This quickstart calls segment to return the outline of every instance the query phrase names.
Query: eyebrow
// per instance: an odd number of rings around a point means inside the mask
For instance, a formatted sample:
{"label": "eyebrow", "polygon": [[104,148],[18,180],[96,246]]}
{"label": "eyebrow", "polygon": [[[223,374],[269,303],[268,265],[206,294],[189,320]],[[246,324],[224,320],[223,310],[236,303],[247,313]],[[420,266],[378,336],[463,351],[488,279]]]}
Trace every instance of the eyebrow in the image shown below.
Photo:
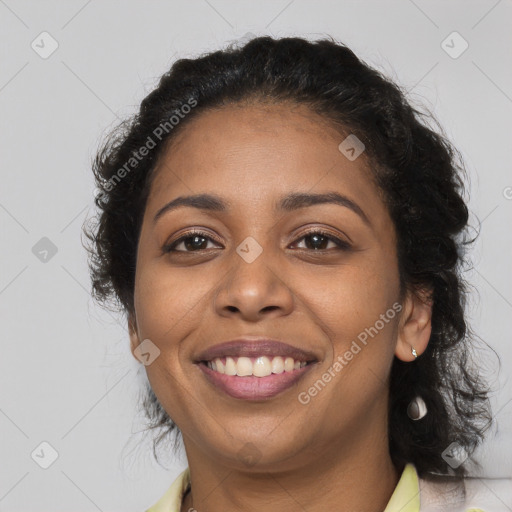
{"label": "eyebrow", "polygon": [[[359,205],[349,198],[337,192],[319,193],[318,194],[306,193],[293,193],[280,198],[275,208],[278,211],[283,211],[288,212],[315,205],[324,204],[336,204],[347,208],[351,210],[355,213],[371,228],[372,226],[368,218]],[[184,207],[190,207],[202,210],[216,212],[226,212],[230,210],[231,203],[216,195],[212,194],[198,194],[189,196],[181,196],[171,201],[158,210],[154,218],[154,223],[165,214],[176,209]]]}

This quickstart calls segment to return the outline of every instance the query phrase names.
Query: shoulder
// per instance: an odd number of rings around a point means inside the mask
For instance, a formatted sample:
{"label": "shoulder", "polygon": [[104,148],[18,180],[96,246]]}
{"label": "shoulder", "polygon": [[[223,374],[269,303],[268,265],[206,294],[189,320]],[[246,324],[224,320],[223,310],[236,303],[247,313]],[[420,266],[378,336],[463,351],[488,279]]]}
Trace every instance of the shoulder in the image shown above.
{"label": "shoulder", "polygon": [[447,477],[434,477],[426,479],[419,479],[421,512],[506,512],[511,510],[512,498],[512,479],[505,478],[501,479],[469,478],[458,480]]}
{"label": "shoulder", "polygon": [[179,512],[181,508],[184,495],[190,484],[190,474],[189,467],[186,467],[177,477],[161,498],[152,506],[144,512]]}

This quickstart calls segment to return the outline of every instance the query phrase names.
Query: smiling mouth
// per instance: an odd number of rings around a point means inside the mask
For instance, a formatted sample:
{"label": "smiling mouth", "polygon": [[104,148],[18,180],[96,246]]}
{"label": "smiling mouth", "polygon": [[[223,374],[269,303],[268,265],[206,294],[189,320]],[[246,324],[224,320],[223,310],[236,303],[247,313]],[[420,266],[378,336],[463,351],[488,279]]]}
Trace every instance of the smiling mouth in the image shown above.
{"label": "smiling mouth", "polygon": [[223,375],[245,377],[252,376],[262,378],[275,374],[289,373],[303,368],[314,361],[309,361],[297,360],[291,357],[276,356],[238,357],[233,357],[228,356],[224,357],[218,357],[210,361],[200,361],[213,371]]}
{"label": "smiling mouth", "polygon": [[234,398],[252,401],[268,400],[296,385],[319,361],[319,355],[313,351],[302,348],[274,339],[246,335],[241,338],[235,339],[211,346],[197,355],[194,361],[196,367],[201,370],[201,375],[205,377],[210,389],[216,392],[222,392]]}
{"label": "smiling mouth", "polygon": [[233,357],[227,356],[208,361],[201,361],[196,363],[209,383],[215,391],[220,391],[233,398],[255,402],[269,400],[291,388],[313,368],[318,361],[299,361],[292,358],[277,356],[273,357],[263,356],[251,358],[247,357]]}

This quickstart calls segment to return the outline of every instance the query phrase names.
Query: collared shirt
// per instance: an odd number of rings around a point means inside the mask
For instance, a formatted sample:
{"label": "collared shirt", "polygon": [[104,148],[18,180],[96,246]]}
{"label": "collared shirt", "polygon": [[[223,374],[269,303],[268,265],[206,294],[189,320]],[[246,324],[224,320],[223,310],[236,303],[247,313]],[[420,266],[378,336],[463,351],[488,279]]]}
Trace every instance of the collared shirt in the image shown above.
{"label": "collared shirt", "polygon": [[[404,468],[398,483],[386,507],[384,512],[487,512],[482,509],[474,507],[474,500],[483,499],[470,492],[467,496],[461,494],[460,487],[442,483],[433,483],[419,478],[415,466],[409,462]],[[186,468],[176,479],[161,498],[145,512],[180,512],[183,498],[190,485],[190,475],[189,468]],[[494,512],[501,509],[493,509],[488,512]]]}

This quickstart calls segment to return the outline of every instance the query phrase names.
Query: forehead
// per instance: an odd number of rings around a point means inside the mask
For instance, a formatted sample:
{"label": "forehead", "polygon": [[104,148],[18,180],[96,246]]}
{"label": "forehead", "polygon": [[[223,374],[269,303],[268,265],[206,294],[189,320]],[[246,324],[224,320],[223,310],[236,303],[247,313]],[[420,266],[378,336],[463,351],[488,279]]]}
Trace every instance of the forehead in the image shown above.
{"label": "forehead", "polygon": [[161,204],[179,196],[210,192],[225,197],[229,202],[247,207],[250,203],[261,209],[274,203],[275,199],[290,192],[323,192],[327,190],[336,190],[354,199],[372,216],[381,217],[385,212],[378,190],[374,184],[364,154],[351,162],[337,147],[350,133],[343,133],[330,122],[303,105],[282,104],[237,104],[202,112],[188,122],[163,152],[158,162],[147,208],[154,210]]}

